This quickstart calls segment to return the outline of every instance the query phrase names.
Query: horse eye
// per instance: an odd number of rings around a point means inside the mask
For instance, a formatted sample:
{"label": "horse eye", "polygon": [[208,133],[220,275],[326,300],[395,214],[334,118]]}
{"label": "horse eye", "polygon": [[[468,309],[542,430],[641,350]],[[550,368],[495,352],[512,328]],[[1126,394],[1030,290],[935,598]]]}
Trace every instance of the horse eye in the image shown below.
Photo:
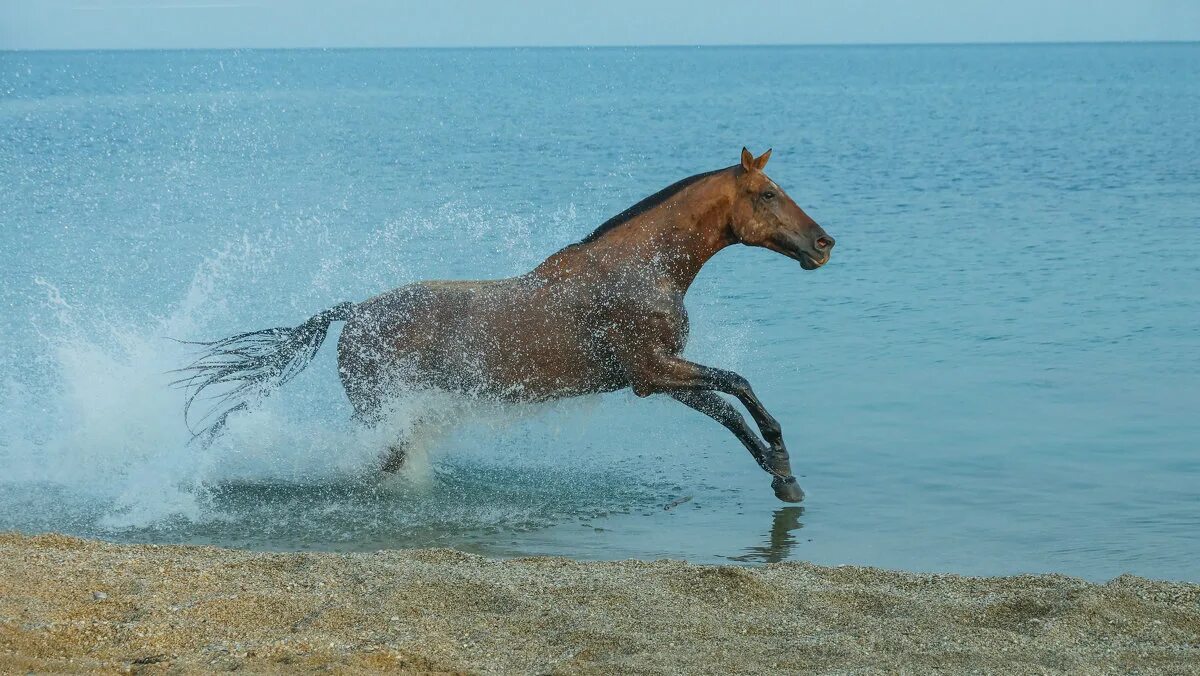
{"label": "horse eye", "polygon": [[764,199],[772,199],[775,197],[775,193],[772,191],[767,191],[761,194]]}

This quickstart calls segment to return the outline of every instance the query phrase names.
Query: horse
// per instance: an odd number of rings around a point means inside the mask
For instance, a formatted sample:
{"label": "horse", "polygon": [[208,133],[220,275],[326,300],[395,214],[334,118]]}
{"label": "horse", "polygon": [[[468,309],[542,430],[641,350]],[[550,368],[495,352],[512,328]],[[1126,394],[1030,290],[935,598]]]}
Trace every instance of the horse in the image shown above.
{"label": "horse", "polygon": [[[190,390],[185,406],[185,422],[198,393],[213,385],[227,387],[212,412],[226,409],[196,435],[212,439],[222,430],[229,415],[290,380],[313,359],[333,321],[346,322],[337,345],[339,376],[358,420],[378,421],[388,400],[403,386],[430,388],[506,402],[539,402],[630,388],[639,398],[662,393],[713,419],[728,429],[772,478],[771,487],[780,501],[799,502],[805,497],[793,474],[779,421],[767,411],[744,376],[682,358],[689,329],[684,297],[704,263],[733,243],[762,247],[796,260],[805,271],[826,265],[836,241],[763,172],[771,150],[756,158],[744,147],[738,164],[682,179],[609,219],[583,239],[550,255],[530,272],[503,280],[424,281],[397,288],[359,303],[342,302],[297,326],[253,331],[210,342],[195,342],[204,352],[175,384]],[[390,447],[381,469],[394,472],[404,463],[404,447]],[[737,398],[758,427],[756,435],[740,412],[722,394]]]}

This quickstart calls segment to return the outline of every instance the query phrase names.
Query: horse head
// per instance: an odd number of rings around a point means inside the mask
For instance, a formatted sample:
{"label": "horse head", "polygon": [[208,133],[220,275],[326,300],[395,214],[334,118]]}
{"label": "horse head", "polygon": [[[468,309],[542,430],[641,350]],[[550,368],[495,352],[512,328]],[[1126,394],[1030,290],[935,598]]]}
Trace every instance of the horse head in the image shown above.
{"label": "horse head", "polygon": [[814,270],[828,262],[835,240],[797,205],[782,189],[762,171],[771,154],[770,150],[756,158],[744,147],[736,174],[736,193],[733,206],[731,228],[737,240],[746,245],[763,247],[797,260],[805,270]]}

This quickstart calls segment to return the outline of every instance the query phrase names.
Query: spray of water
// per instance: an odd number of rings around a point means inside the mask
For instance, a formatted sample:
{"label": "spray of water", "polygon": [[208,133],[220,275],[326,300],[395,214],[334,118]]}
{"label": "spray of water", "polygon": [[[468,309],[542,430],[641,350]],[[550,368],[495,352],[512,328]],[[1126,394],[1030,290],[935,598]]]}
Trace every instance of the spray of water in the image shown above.
{"label": "spray of water", "polygon": [[[454,544],[499,531],[550,527],[563,520],[604,512],[629,510],[660,497],[659,482],[618,457],[589,463],[590,411],[599,404],[585,399],[546,407],[493,405],[435,392],[404,392],[395,398],[382,422],[366,428],[353,422],[335,375],[333,333],[311,367],[279,392],[232,416],[223,434],[208,445],[194,443],[182,417],[183,392],[169,387],[173,370],[192,359],[191,347],[167,339],[217,336],[257,326],[246,324],[263,313],[234,301],[267,276],[279,249],[295,245],[269,233],[237,240],[202,262],[182,298],[159,314],[113,311],[74,301],[48,277],[34,281],[42,300],[34,321],[40,341],[38,362],[22,370],[5,364],[0,420],[0,515],[21,530],[61,530],[128,540],[202,541],[274,547]],[[337,288],[384,287],[378,279],[353,279],[366,253],[333,249],[319,230],[306,244],[332,250],[312,267],[312,276],[287,301],[298,309],[285,313],[300,321],[312,311],[311,297],[337,298]],[[361,252],[377,252],[383,243],[413,242],[411,225],[383,228],[364,241]],[[393,477],[377,471],[388,446],[403,440],[408,456],[404,472]],[[511,240],[521,240],[521,228],[510,223]],[[388,277],[405,281],[407,272],[391,269]]]}

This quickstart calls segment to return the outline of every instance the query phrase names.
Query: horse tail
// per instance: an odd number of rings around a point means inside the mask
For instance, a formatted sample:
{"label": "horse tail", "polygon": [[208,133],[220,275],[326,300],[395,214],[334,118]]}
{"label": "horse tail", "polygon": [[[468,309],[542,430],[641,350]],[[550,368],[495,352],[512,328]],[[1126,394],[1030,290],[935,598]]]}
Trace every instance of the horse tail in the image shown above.
{"label": "horse tail", "polygon": [[[311,361],[319,350],[332,323],[351,319],[356,304],[345,301],[319,313],[296,327],[280,327],[242,333],[215,341],[179,341],[203,348],[200,357],[190,365],[172,372],[187,374],[170,384],[187,391],[184,413],[185,423],[195,438],[203,437],[207,444],[223,429],[230,414],[247,408],[252,401],[277,389],[299,374]],[[189,416],[199,394],[207,388],[222,385],[229,386],[212,397],[213,405],[196,422],[205,425],[198,431],[193,428]]]}

